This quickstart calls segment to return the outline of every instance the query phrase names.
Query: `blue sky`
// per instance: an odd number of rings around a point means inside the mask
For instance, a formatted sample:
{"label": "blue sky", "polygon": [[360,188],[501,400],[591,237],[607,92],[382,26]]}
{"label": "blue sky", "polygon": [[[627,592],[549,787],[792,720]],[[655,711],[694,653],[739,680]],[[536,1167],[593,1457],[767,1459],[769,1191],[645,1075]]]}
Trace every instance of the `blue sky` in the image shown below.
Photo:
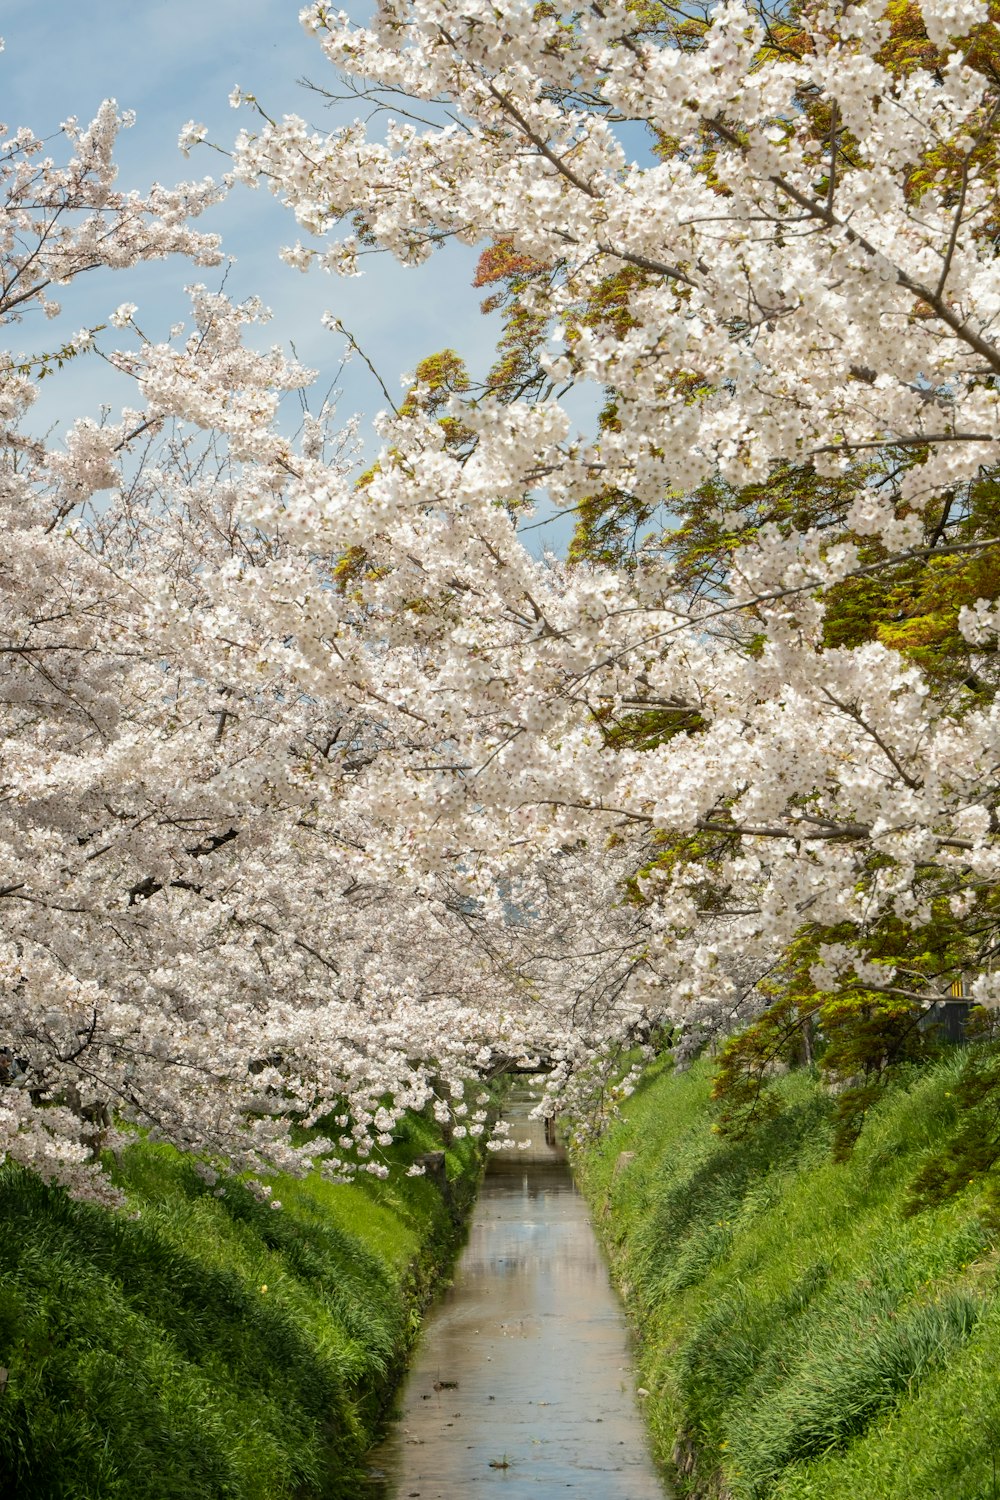
{"label": "blue sky", "polygon": [[[228,146],[250,114],[230,109],[227,97],[235,84],[256,95],[270,114],[299,113],[320,129],[354,118],[353,104],[333,110],[297,82],[304,76],[331,87],[336,81],[322,53],[298,26],[299,0],[89,0],[79,3],[0,0],[0,31],[7,49],[0,57],[0,120],[48,135],[71,114],[88,121],[106,96],[137,115],[136,125],[121,137],[119,185],[128,189],[223,173],[225,159],[202,147],[185,159],[176,147],[179,130],[190,118],[207,126],[209,139]],[[419,270],[404,270],[386,257],[370,257],[363,277],[344,281],[319,272],[300,273],[278,261],[278,248],[299,237],[298,225],[268,192],[239,188],[203,224],[223,234],[225,248],[235,259],[226,287],[235,298],[257,294],[276,314],[263,338],[295,346],[300,359],[330,378],[339,364],[340,344],[319,322],[328,309],[352,331],[394,394],[401,376],[427,354],[447,345],[458,349],[476,374],[488,367],[497,324],[478,313],[480,295],[471,286],[477,252],[452,244]],[[64,314],[54,327],[39,317],[12,331],[11,342],[29,351],[50,348],[81,326],[99,323],[124,300],[139,304],[137,320],[150,338],[160,338],[187,313],[183,286],[198,279],[214,286],[220,275],[176,260],[125,274],[97,273],[62,294]],[[72,362],[57,378],[45,383],[32,420],[36,431],[133,400],[128,383],[91,358]],[[365,366],[355,360],[342,382],[341,413],[373,416],[385,401]],[[570,527],[565,519],[530,533],[531,550],[564,545]]]}

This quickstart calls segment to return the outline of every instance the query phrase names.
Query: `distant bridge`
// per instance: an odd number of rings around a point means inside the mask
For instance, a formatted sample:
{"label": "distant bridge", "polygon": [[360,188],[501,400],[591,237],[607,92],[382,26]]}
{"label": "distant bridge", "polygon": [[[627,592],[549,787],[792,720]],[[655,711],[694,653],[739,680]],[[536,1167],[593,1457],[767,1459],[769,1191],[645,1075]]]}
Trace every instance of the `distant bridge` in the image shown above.
{"label": "distant bridge", "polygon": [[492,1055],[489,1065],[483,1069],[483,1076],[488,1079],[497,1078],[501,1076],[531,1076],[553,1072],[556,1065],[552,1058],[543,1054],[522,1054],[516,1057],[506,1054],[496,1052]]}

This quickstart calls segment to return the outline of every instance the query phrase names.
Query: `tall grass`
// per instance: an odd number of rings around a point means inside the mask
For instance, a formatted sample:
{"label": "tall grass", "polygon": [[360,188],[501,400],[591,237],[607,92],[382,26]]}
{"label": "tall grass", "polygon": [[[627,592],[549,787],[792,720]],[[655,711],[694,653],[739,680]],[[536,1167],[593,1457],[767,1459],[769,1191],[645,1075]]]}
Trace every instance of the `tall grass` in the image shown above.
{"label": "tall grass", "polygon": [[967,1060],[953,1052],[929,1069],[914,1073],[874,1112],[850,1161],[836,1164],[829,1151],[833,1103],[814,1077],[803,1071],[780,1080],[782,1109],[761,1130],[743,1142],[724,1140],[712,1131],[709,1064],[703,1062],[681,1077],[659,1063],[626,1106],[623,1120],[578,1165],[637,1329],[641,1383],[652,1393],[645,1405],[658,1455],[673,1475],[677,1494],[767,1500],[1000,1500],[993,1476],[1000,1467],[1000,1312],[992,1222],[976,1185],[943,1205],[915,1216],[904,1214],[909,1187],[927,1153],[941,1148],[958,1125],[951,1095]]}
{"label": "tall grass", "polygon": [[[0,1168],[0,1365],[0,1497],[4,1500],[119,1500],[355,1500],[362,1491],[362,1461],[414,1331],[420,1304],[456,1246],[455,1220],[432,1183],[419,1177],[335,1187],[318,1179],[274,1181],[284,1209],[276,1213],[236,1183],[217,1198],[186,1160],[168,1148],[137,1142],[126,1154],[118,1175],[130,1198],[124,1214],[75,1203],[16,1168]],[[427,1122],[417,1120],[399,1151],[404,1160],[438,1145]],[[450,1173],[474,1181],[477,1169],[471,1149],[450,1156]]]}

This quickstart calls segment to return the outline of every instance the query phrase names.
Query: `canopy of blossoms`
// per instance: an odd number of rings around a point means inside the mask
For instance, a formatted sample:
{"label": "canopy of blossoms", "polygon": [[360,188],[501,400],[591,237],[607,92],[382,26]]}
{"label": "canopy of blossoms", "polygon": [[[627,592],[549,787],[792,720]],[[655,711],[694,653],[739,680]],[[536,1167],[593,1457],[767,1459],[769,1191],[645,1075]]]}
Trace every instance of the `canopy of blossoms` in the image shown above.
{"label": "canopy of blossoms", "polygon": [[[563,1099],[601,1104],[624,1054],[662,1028],[731,1030],[765,1004],[767,975],[797,961],[811,1005],[924,1007],[964,974],[987,1007],[1000,1000],[992,959],[997,937],[998,587],[998,28],[982,0],[797,7],[780,19],[745,3],[681,10],[397,0],[362,29],[321,3],[302,13],[332,64],[399,116],[378,136],[357,125],[324,137],[291,116],[240,135],[230,183],[270,184],[312,239],[286,252],[294,264],[356,275],[373,247],[417,264],[450,236],[490,248],[482,278],[502,284],[510,358],[479,388],[446,361],[427,361],[401,409],[383,415],[380,460],[359,478],[353,436],[325,409],[287,436],[279,402],[313,378],[279,350],[253,352],[244,336],[267,314],[194,286],[188,327],[169,342],[108,354],[136,379],[136,408],[47,448],[18,427],[45,357],[6,356],[1,397],[3,837],[0,1133],[7,1153],[80,1192],[106,1193],[95,1155],[127,1121],[237,1168],[375,1169],[401,1110],[430,1102],[459,1129],[484,1130],[481,1097],[465,1085],[506,1058],[544,1057]],[[207,182],[128,198],[113,190],[114,111],[107,106],[87,133],[70,126],[64,167],[24,130],[0,144],[6,210],[0,315],[11,324],[84,269],[176,253],[210,267],[220,250],[192,225],[219,190]],[[580,518],[570,561],[532,559],[518,530],[542,496]],[[568,408],[576,387],[595,387],[606,403],[593,431],[580,434]],[[638,165],[623,144],[637,124],[653,151]],[[323,1120],[326,1136],[298,1146],[297,1128]],[[447,123],[416,123],[429,102]]]}

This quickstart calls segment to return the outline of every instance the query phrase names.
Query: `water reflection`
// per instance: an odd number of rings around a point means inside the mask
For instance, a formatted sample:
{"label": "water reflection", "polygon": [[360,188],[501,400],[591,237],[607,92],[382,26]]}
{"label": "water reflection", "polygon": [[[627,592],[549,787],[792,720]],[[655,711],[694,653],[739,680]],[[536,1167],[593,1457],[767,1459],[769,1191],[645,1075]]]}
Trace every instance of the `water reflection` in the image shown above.
{"label": "water reflection", "polygon": [[492,1157],[454,1283],[429,1319],[402,1397],[401,1411],[384,1444],[371,1457],[374,1494],[382,1500],[458,1500],[502,1491],[505,1500],[572,1495],[578,1500],[662,1500],[664,1492],[650,1461],[633,1393],[634,1381],[623,1318],[589,1222],[585,1203],[575,1187],[561,1148],[546,1143],[542,1123],[527,1120],[531,1095],[523,1089],[507,1110],[515,1139],[530,1141],[530,1149]]}

